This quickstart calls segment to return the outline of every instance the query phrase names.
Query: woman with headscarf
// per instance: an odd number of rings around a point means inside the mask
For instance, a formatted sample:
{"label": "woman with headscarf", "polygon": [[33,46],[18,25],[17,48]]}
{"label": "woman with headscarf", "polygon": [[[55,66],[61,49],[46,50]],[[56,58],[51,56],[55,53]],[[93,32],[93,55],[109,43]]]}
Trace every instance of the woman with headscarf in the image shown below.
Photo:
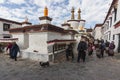
{"label": "woman with headscarf", "polygon": [[114,56],[114,52],[115,46],[114,41],[112,41],[109,46],[109,51],[108,56]]}

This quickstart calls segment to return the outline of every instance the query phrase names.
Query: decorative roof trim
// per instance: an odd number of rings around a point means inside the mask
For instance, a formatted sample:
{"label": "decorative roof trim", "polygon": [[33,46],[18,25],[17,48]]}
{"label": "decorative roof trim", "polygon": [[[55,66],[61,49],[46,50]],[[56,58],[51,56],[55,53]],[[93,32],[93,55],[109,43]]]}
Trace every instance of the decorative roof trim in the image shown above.
{"label": "decorative roof trim", "polygon": [[44,17],[39,17],[40,20],[48,20],[52,21],[52,18],[51,18],[47,16],[42,16]]}
{"label": "decorative roof trim", "polygon": [[60,25],[64,26],[70,26],[70,24],[66,23]]}
{"label": "decorative roof trim", "polygon": [[67,42],[75,42],[77,40],[72,39],[74,40],[62,40],[54,39],[56,40],[47,41],[48,44],[52,43],[56,43]]}
{"label": "decorative roof trim", "polygon": [[30,24],[31,25],[33,23],[27,22],[22,22],[22,24]]}
{"label": "decorative roof trim", "polygon": [[63,34],[77,34],[77,32],[73,30],[65,30],[62,28],[58,27],[54,25],[48,24],[42,24],[40,25],[33,25],[20,28],[14,28],[9,30],[10,33],[20,33],[33,32],[47,32],[48,31],[53,32],[57,32]]}
{"label": "decorative roof trim", "polygon": [[113,26],[116,28],[120,27],[120,21],[119,21]]}
{"label": "decorative roof trim", "polygon": [[96,24],[94,28],[94,31],[96,27],[102,27],[104,25],[102,24]]}
{"label": "decorative roof trim", "polygon": [[84,20],[67,20],[67,22],[73,21],[77,21],[78,22],[82,21],[87,22]]}
{"label": "decorative roof trim", "polygon": [[6,19],[0,18],[0,21],[6,21],[4,22],[14,23],[19,25],[23,25],[19,22],[18,22]]}

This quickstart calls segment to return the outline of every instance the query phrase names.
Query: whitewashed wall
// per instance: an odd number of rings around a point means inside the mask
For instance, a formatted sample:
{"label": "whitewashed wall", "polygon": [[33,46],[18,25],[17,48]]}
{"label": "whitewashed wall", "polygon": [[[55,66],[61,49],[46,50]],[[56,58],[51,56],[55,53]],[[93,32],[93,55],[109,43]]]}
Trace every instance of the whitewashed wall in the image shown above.
{"label": "whitewashed wall", "polygon": [[76,30],[77,30],[79,26],[79,22],[75,21],[72,21],[68,22],[73,29]]}
{"label": "whitewashed wall", "polygon": [[101,31],[101,27],[96,27],[94,31],[95,31],[95,35],[94,38],[97,39],[101,39],[102,35]]}
{"label": "whitewashed wall", "polygon": [[73,39],[72,35],[68,34],[64,34],[53,32],[48,32],[48,41],[56,39],[62,40],[69,39]]}
{"label": "whitewashed wall", "polygon": [[80,27],[84,27],[85,26],[85,22],[84,21],[80,21],[78,29],[80,30]]}
{"label": "whitewashed wall", "polygon": [[51,21],[49,20],[42,20],[41,19],[40,24],[51,24]]}
{"label": "whitewashed wall", "polygon": [[54,32],[48,32],[48,41],[56,39],[62,39],[62,35],[60,33]]}
{"label": "whitewashed wall", "polygon": [[68,30],[69,28],[70,27],[66,25],[61,27],[64,28],[62,29]]}
{"label": "whitewashed wall", "polygon": [[29,26],[32,24],[22,24],[22,27]]}
{"label": "whitewashed wall", "polygon": [[[25,43],[26,44],[25,42],[28,40],[24,37],[28,37],[23,34],[25,33],[17,33],[13,34],[15,33],[12,34],[13,38],[18,38],[17,44],[19,45],[20,49],[25,49],[26,47]],[[26,39],[26,40],[25,41],[25,39]]]}
{"label": "whitewashed wall", "polygon": [[29,52],[33,52],[35,50],[39,52],[40,53],[45,53],[46,54],[48,50],[47,49],[47,32],[42,32],[38,33],[29,33],[29,48],[27,49]]}

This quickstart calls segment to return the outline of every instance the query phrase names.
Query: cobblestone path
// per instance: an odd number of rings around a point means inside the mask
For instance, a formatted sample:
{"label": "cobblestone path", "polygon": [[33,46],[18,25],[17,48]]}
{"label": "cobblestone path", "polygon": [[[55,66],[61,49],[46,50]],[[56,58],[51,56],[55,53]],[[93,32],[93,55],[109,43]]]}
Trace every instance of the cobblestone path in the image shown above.
{"label": "cobblestone path", "polygon": [[0,56],[0,80],[120,80],[120,54],[118,54],[114,57],[107,57],[107,56],[102,59],[97,59],[95,55],[91,57],[87,57],[86,63],[77,63],[76,60],[72,62],[73,61],[61,61],[58,63],[51,63],[50,67],[45,68],[41,68],[39,65],[39,62],[33,61],[26,59],[22,59],[18,58],[18,61],[15,61],[9,58],[8,55],[5,55],[1,53]]}

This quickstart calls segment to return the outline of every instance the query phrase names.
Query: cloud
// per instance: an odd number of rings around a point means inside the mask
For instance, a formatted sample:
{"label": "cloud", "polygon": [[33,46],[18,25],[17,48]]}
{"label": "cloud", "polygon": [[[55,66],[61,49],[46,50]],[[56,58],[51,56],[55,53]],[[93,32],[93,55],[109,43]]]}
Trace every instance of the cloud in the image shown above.
{"label": "cloud", "polygon": [[7,0],[0,0],[0,4],[5,2]]}
{"label": "cloud", "polygon": [[[9,18],[9,19],[24,21],[25,16],[28,16],[29,20],[34,24],[39,24],[40,22],[38,18],[41,16],[43,16],[43,11],[45,6],[47,6],[49,10],[49,15],[52,19],[53,18],[52,24],[60,26],[63,22],[70,19],[71,15],[71,8],[74,7],[75,9],[75,18],[77,18],[77,14],[78,8],[81,8],[81,15],[82,19],[86,20],[86,27],[90,27],[91,25],[93,28],[96,23],[102,23],[104,21],[106,14],[106,13],[108,10],[110,6],[109,4],[113,1],[111,0],[8,0],[9,3],[11,3],[13,4],[11,5],[7,3],[4,3],[5,0],[0,0],[0,3],[4,4],[4,5],[0,5],[0,11],[3,11],[0,13],[0,17],[5,18]],[[7,7],[6,5],[7,4]],[[18,5],[20,6],[17,6]]]}
{"label": "cloud", "polygon": [[[25,3],[25,0],[7,0],[11,3],[17,4],[21,4]],[[29,1],[30,0],[28,0],[28,1]]]}

